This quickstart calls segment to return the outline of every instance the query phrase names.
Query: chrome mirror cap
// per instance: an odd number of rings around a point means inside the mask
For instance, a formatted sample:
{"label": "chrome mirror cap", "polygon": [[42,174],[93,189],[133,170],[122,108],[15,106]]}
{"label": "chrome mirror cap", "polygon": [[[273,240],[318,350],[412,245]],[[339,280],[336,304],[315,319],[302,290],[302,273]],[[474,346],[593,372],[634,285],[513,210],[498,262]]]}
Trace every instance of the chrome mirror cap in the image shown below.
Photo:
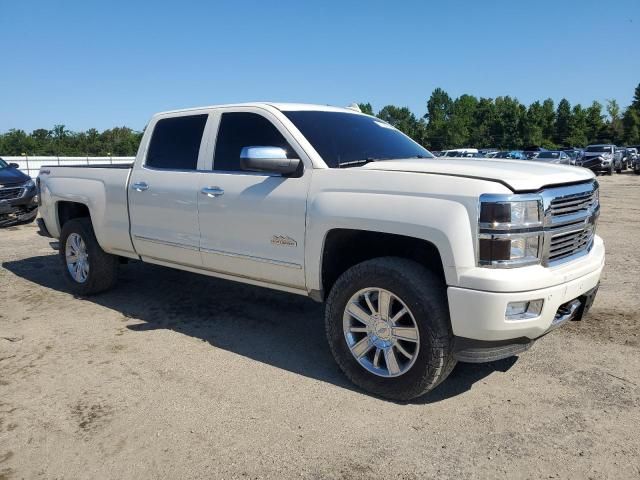
{"label": "chrome mirror cap", "polygon": [[298,170],[300,163],[299,159],[292,158],[287,158],[287,152],[283,148],[271,146],[250,146],[242,148],[240,155],[240,165],[243,170],[252,171],[276,173],[287,175],[294,173]]}

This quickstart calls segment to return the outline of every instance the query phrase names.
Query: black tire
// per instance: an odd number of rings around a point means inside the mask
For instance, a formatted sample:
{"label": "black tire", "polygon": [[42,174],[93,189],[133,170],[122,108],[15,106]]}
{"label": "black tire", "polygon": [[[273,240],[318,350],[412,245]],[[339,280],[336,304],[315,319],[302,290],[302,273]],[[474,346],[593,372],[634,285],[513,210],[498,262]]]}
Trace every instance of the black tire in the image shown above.
{"label": "black tire", "polygon": [[[331,289],[325,309],[325,324],[328,341],[335,360],[348,378],[359,387],[378,396],[398,401],[406,401],[420,396],[432,390],[449,375],[456,363],[452,353],[453,336],[451,330],[446,290],[443,281],[424,267],[410,260],[394,257],[383,257],[359,263],[342,274]],[[382,377],[370,372],[358,363],[349,349],[343,330],[343,317],[347,302],[359,291],[369,287],[383,288],[391,292],[403,301],[413,314],[419,331],[420,347],[414,364],[404,373],[396,377]]]}
{"label": "black tire", "polygon": [[614,168],[612,164],[608,172],[607,171],[607,175],[612,176],[613,174]]}
{"label": "black tire", "polygon": [[[63,274],[70,289],[75,295],[87,296],[108,290],[116,284],[118,272],[119,258],[103,251],[97,241],[89,218],[79,218],[70,220],[63,225],[60,238],[59,256],[63,270]],[[78,234],[86,244],[87,254],[87,259],[89,263],[89,272],[86,280],[81,283],[74,279],[68,269],[65,255],[68,237],[73,233]]]}

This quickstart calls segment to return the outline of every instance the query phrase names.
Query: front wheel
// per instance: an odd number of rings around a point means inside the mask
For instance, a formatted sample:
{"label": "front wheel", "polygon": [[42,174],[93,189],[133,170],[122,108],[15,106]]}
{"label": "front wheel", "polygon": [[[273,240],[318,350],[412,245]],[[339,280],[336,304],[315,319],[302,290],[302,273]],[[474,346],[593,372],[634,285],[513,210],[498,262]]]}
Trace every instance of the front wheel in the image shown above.
{"label": "front wheel", "polygon": [[445,285],[436,275],[417,263],[403,258],[385,257],[363,262],[349,269],[337,280],[330,293],[325,310],[326,331],[331,350],[338,365],[352,382],[369,392],[390,399],[404,401],[423,395],[433,389],[448,376],[456,363],[452,353],[452,338]]}
{"label": "front wheel", "polygon": [[109,289],[116,285],[119,261],[117,256],[111,255],[103,251],[96,239],[90,219],[86,218],[77,218],[64,223],[61,233],[59,254],[63,269],[63,274],[72,292],[78,295],[92,295]]}

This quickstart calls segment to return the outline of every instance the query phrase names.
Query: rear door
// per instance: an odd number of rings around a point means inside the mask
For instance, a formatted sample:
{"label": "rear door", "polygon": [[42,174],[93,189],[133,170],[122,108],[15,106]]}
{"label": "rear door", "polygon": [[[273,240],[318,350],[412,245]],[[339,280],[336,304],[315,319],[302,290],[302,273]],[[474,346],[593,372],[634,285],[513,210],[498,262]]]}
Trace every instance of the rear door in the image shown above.
{"label": "rear door", "polygon": [[[304,249],[307,196],[312,169],[310,161],[293,137],[272,113],[259,108],[220,109],[216,114],[216,136],[212,170],[199,176],[201,192],[198,197],[201,238],[200,244],[204,267],[212,271],[298,288],[304,288]],[[301,158],[303,166],[296,175],[287,177],[276,174],[243,171],[240,167],[240,150],[249,146],[273,146],[285,149],[289,158]]]}
{"label": "rear door", "polygon": [[199,250],[198,195],[199,176],[198,167],[202,153],[207,149],[204,133],[209,115],[205,112],[184,114],[157,119],[151,127],[153,131],[142,166],[133,169],[128,192],[130,210],[131,234],[136,251],[144,260],[200,267],[202,263]]}

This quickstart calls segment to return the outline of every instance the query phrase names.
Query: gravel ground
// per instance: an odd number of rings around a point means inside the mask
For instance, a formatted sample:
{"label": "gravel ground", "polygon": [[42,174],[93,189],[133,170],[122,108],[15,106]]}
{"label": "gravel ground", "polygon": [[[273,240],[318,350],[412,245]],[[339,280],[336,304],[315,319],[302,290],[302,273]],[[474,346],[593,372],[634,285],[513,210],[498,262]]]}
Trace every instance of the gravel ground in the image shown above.
{"label": "gravel ground", "polygon": [[55,253],[32,225],[0,230],[0,478],[435,478],[640,478],[640,176],[625,174],[600,178],[602,206],[599,234],[604,237],[608,253],[601,289],[591,312],[582,322],[573,322],[543,339],[520,357],[482,365],[459,364],[450,378],[426,398],[406,405],[377,399],[350,386],[333,361],[324,337],[321,306],[304,298],[137,263],[123,266],[117,290],[84,300],[66,293]]}

